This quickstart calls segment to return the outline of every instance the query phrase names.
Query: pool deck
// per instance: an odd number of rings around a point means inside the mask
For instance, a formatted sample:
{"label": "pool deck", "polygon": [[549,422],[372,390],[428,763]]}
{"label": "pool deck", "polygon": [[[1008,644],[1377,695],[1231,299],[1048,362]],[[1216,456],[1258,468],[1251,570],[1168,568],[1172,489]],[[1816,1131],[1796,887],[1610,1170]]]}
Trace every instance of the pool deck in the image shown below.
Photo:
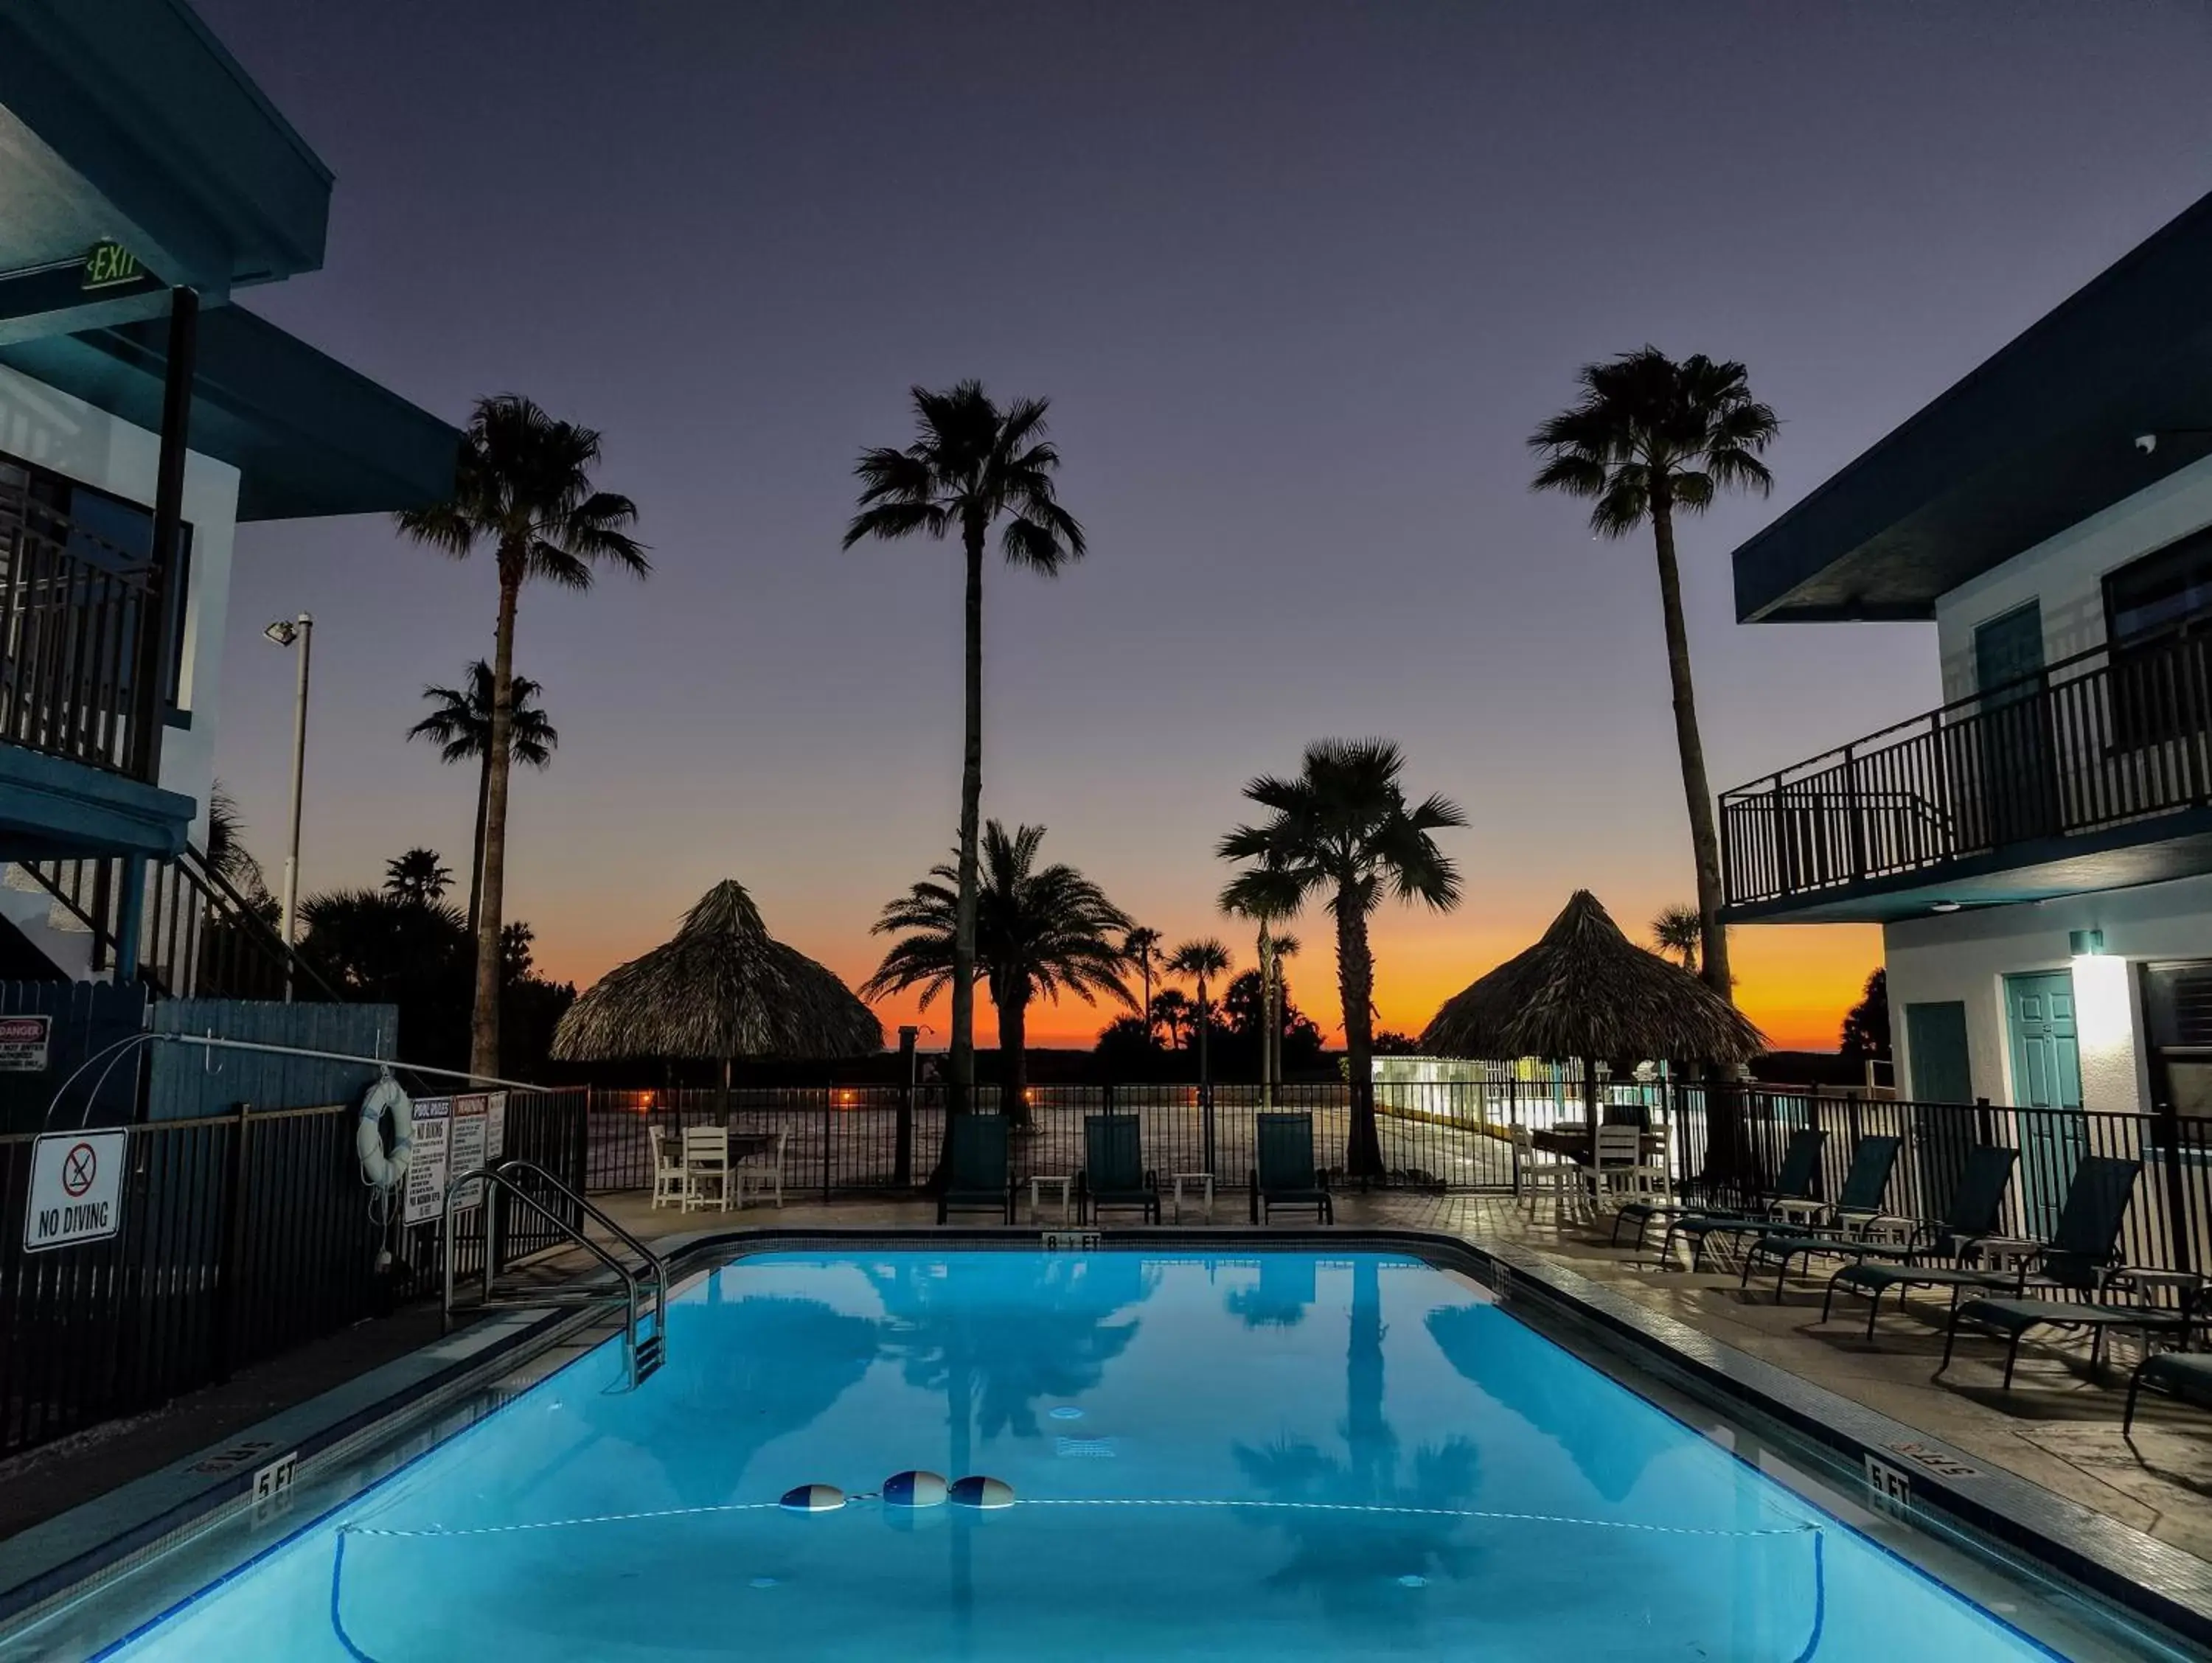
{"label": "pool deck", "polygon": [[[1585,1227],[1531,1214],[1510,1197],[1389,1193],[1340,1198],[1340,1225],[1434,1231],[1486,1246],[1511,1243],[1544,1256],[1662,1314],[2209,1562],[2212,1562],[2212,1417],[2147,1396],[2131,1445],[2118,1425],[2132,1342],[2099,1378],[2087,1370],[2085,1346],[2025,1345],[2012,1393],[1999,1392],[1998,1345],[1966,1339],[1947,1376],[1932,1379],[1942,1346],[1940,1300],[1919,1298],[1902,1314],[1884,1314],[1873,1344],[1863,1339],[1863,1307],[1856,1302],[1822,1327],[1816,1284],[1799,1282],[1778,1308],[1769,1278],[1743,1295],[1734,1275],[1653,1271],[1650,1255],[1609,1248]],[[150,1413],[0,1464],[0,1539],[158,1469],[423,1344],[438,1332],[435,1313],[418,1308],[348,1330]],[[811,1203],[724,1213],[653,1210],[643,1193],[598,1198],[614,1217],[649,1242],[725,1229],[929,1227],[935,1211],[924,1201]],[[1214,1210],[1218,1226],[1245,1225],[1243,1196],[1223,1196]],[[572,1268],[567,1258],[534,1265],[536,1278],[554,1280]],[[1310,1232],[1310,1214],[1289,1226]]]}

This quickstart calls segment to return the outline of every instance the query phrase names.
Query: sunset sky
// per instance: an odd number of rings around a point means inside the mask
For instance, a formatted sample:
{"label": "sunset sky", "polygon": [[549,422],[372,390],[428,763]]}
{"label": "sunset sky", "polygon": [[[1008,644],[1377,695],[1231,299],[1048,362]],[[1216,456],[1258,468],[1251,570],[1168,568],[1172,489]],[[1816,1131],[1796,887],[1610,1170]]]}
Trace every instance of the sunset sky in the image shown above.
{"label": "sunset sky", "polygon": [[[908,386],[979,376],[996,395],[1048,395],[1091,556],[1056,581],[993,569],[986,634],[985,812],[1051,828],[1045,844],[1170,938],[1236,932],[1212,909],[1242,784],[1323,735],[1389,734],[1407,749],[1410,786],[1456,798],[1473,823],[1449,839],[1468,897],[1446,918],[1386,910],[1375,928],[1382,1020],[1401,1029],[1539,933],[1576,887],[1591,887],[1631,932],[1692,889],[1649,542],[1595,543],[1575,503],[1529,495],[1527,433],[1571,396],[1578,364],[1643,344],[1739,358],[1783,419],[1773,500],[1729,502],[1684,533],[1689,619],[1711,777],[1723,790],[1938,703],[1932,626],[1735,626],[1728,550],[2212,184],[2203,4],[584,4],[582,0],[196,0],[205,19],[337,174],[327,271],[245,299],[289,328],[457,422],[477,394],[515,390],[605,433],[605,485],[636,497],[654,577],[524,598],[516,655],[562,736],[552,768],[517,786],[508,911],[536,926],[544,966],[583,984],[658,941],[715,879],[744,882],[776,932],[857,982],[876,962],[875,911],[951,845],[958,804],[958,558],[928,543],[839,550],[859,449],[908,439]],[[266,865],[281,863],[291,670],[258,627],[305,607],[319,620],[304,873],[307,889],[377,882],[388,856],[428,843],[465,870],[473,777],[402,741],[427,682],[450,683],[491,643],[493,573],[404,544],[378,519],[252,526],[240,532],[218,761]],[[1871,928],[1741,930],[1741,998],[1779,1046],[1826,1048],[1881,948]],[[1337,1022],[1327,917],[1312,915],[1293,991],[1325,1026]],[[1105,1016],[1079,1005],[1032,1013],[1034,1042],[1087,1042]]]}

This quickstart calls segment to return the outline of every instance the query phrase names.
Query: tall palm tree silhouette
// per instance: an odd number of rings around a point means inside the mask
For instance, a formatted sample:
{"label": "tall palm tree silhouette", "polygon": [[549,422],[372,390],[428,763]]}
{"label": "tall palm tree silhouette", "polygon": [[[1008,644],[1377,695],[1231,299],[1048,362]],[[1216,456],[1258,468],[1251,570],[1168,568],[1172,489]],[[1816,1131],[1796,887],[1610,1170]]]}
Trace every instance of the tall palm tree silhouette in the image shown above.
{"label": "tall palm tree silhouette", "polygon": [[526,398],[501,394],[478,401],[465,434],[453,496],[444,504],[399,513],[397,522],[404,534],[459,559],[487,546],[495,556],[499,598],[495,623],[488,776],[476,920],[476,981],[470,1068],[480,1076],[499,1073],[500,963],[510,770],[514,641],[520,588],[532,579],[580,591],[591,588],[601,564],[644,577],[651,569],[643,546],[631,534],[637,510],[629,498],[598,489],[592,476],[602,458],[599,433],[550,416]]}
{"label": "tall palm tree silhouette", "polygon": [[[422,696],[433,704],[432,713],[408,729],[407,739],[422,738],[441,746],[441,762],[451,765],[474,759],[479,766],[467,918],[472,935],[477,926],[490,774],[489,765],[495,679],[490,665],[480,659],[468,667],[462,687],[425,686]],[[540,683],[516,675],[510,679],[509,755],[512,760],[540,770],[547,767],[560,740],[557,731],[536,701],[542,691]]]}
{"label": "tall palm tree silhouette", "polygon": [[1020,398],[1001,410],[972,379],[941,391],[912,388],[918,436],[907,448],[879,447],[863,452],[854,469],[862,485],[859,509],[842,540],[846,549],[865,538],[895,539],[919,534],[941,540],[957,533],[964,554],[963,750],[955,889],[955,970],[951,979],[950,1114],[967,1113],[973,1083],[973,1019],[981,769],[982,571],[985,543],[995,525],[1006,561],[1051,576],[1086,552],[1083,527],[1058,502],[1054,479],[1061,458],[1046,437],[1048,400]]}

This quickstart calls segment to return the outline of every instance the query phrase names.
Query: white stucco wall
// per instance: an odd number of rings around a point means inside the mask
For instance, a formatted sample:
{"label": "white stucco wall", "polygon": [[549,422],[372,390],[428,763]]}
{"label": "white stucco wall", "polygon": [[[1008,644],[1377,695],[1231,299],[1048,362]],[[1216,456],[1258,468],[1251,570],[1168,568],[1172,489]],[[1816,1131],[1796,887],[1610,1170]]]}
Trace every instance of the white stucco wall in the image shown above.
{"label": "white stucco wall", "polygon": [[2106,573],[2212,523],[2212,458],[2206,458],[2039,544],[1938,598],[1936,610],[1945,701],[1973,694],[1975,628],[2033,600],[2039,600],[2047,664],[2100,646],[2106,636],[2101,580]]}
{"label": "white stucco wall", "polygon": [[[2085,1108],[2131,1111],[2149,1104],[2137,964],[2148,961],[2212,957],[2212,876],[2165,883],[1899,921],[1885,926],[1885,953],[1899,1082],[1909,1093],[1914,1087],[1905,1006],[1912,1004],[1958,1001],[1965,1004],[1973,1094],[1999,1103],[2014,1102],[2002,979],[2015,973],[2074,969]],[[2106,956],[2074,964],[2069,956],[2069,933],[2090,928],[2103,931]]]}
{"label": "white stucco wall", "polygon": [[[239,475],[233,466],[198,453],[188,454],[181,512],[192,528],[192,551],[179,685],[179,707],[191,714],[190,728],[169,727],[163,737],[161,785],[191,797],[201,806],[192,840],[204,846],[206,809],[220,711],[220,670],[235,529]],[[159,456],[159,437],[4,367],[0,367],[0,451],[149,507],[154,500]]]}

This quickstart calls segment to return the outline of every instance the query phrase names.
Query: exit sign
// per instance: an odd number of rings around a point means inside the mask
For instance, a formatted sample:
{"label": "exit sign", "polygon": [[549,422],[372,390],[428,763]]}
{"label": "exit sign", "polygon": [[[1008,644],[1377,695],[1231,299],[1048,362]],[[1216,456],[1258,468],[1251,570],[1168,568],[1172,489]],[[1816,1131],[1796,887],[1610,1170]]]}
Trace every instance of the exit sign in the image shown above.
{"label": "exit sign", "polygon": [[106,240],[95,244],[86,255],[82,270],[82,288],[88,291],[139,284],[148,281],[149,275],[133,252],[117,241]]}

